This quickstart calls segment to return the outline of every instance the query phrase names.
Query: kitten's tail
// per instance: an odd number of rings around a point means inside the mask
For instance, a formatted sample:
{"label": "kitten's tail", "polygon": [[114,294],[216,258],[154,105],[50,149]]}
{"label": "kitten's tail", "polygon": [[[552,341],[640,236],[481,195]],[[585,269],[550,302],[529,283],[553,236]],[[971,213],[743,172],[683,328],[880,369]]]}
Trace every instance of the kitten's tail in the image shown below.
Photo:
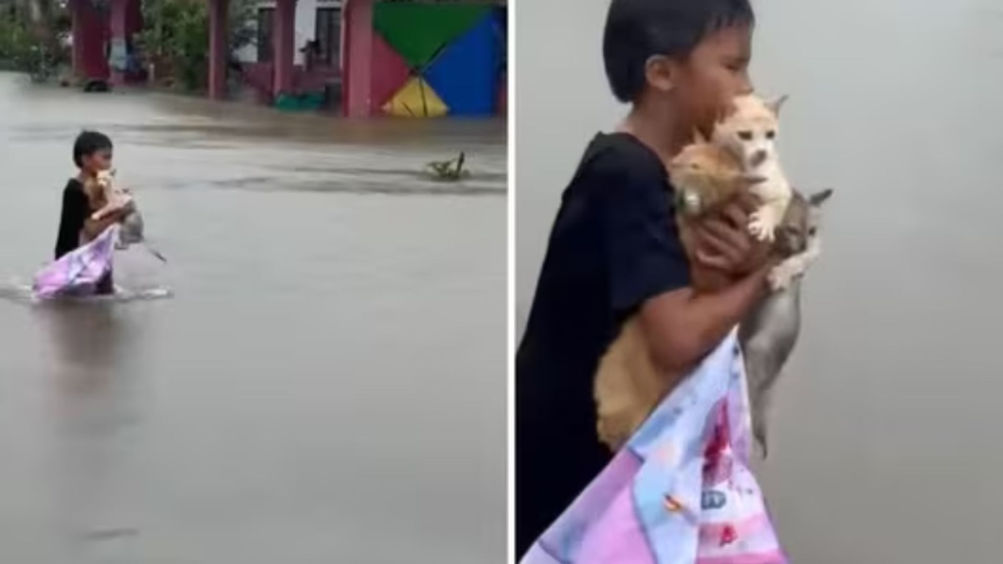
{"label": "kitten's tail", "polygon": [[143,242],[143,247],[155,257],[166,264],[168,261],[160,251],[151,246],[147,242]]}

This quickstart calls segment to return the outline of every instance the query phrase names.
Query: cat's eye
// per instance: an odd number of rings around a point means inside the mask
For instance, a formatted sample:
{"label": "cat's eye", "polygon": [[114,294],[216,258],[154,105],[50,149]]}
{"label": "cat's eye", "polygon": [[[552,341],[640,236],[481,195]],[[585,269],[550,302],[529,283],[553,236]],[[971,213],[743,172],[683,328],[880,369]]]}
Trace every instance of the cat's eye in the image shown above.
{"label": "cat's eye", "polygon": [[746,141],[751,141],[753,136],[751,131],[740,131],[739,133],[738,131],[738,136],[741,140]]}
{"label": "cat's eye", "polygon": [[810,228],[809,231],[809,235],[812,236],[816,235],[817,228]]}
{"label": "cat's eye", "polygon": [[766,138],[770,140],[772,140],[775,138],[776,132],[773,130],[771,130],[766,133]]}

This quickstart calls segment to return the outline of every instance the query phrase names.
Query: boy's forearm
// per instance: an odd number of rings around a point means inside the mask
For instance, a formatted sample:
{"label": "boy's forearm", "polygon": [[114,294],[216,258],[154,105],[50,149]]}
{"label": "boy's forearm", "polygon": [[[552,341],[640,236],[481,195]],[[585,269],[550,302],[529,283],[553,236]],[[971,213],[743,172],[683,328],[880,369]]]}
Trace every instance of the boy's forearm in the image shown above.
{"label": "boy's forearm", "polygon": [[135,205],[131,198],[118,205],[114,206],[110,205],[103,208],[95,212],[91,216],[91,218],[96,221],[112,216],[112,214],[117,214],[117,219],[120,220],[126,215],[135,210]]}
{"label": "boy's forearm", "polygon": [[765,296],[767,289],[766,279],[772,264],[762,267],[721,291],[713,293],[696,293],[689,288],[667,293],[648,300],[642,307],[640,314],[641,322],[647,336],[650,350],[655,363],[667,372],[676,372],[689,369],[721,342],[732,328],[741,321],[756,303]]}
{"label": "boy's forearm", "polygon": [[122,215],[120,211],[113,211],[100,219],[96,220],[88,218],[84,223],[84,231],[89,240],[95,238],[103,232],[110,226],[120,220]]}

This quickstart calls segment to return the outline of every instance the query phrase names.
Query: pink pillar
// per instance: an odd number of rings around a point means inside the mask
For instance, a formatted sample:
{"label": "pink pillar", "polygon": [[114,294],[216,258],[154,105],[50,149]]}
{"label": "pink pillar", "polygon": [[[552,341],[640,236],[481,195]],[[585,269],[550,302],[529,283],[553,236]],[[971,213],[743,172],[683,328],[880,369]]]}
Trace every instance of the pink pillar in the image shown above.
{"label": "pink pillar", "polygon": [[293,85],[293,71],[295,52],[295,10],[296,0],[276,0],[275,17],[273,24],[274,45],[273,50],[274,77],[273,90],[273,97],[277,97],[281,94],[291,92]]}
{"label": "pink pillar", "polygon": [[373,0],[347,0],[347,6],[344,11],[345,41],[343,77],[343,111],[347,117],[369,117],[371,108],[372,58],[373,43],[372,12]]}
{"label": "pink pillar", "polygon": [[79,77],[84,75],[84,47],[85,28],[86,26],[81,13],[83,0],[71,0],[69,5],[71,17],[72,41],[72,68],[73,76]]}
{"label": "pink pillar", "polygon": [[126,28],[127,34],[131,37],[141,32],[143,28],[142,4],[141,0],[129,0],[126,16]]}
{"label": "pink pillar", "polygon": [[109,72],[107,58],[105,54],[105,42],[107,38],[107,27],[90,2],[85,0],[72,0],[71,6],[73,37],[73,59],[74,73],[77,77],[85,79],[109,79]]}
{"label": "pink pillar", "polygon": [[209,97],[214,100],[221,100],[225,98],[226,92],[226,72],[228,48],[227,11],[229,0],[209,0],[209,70],[208,85]]}

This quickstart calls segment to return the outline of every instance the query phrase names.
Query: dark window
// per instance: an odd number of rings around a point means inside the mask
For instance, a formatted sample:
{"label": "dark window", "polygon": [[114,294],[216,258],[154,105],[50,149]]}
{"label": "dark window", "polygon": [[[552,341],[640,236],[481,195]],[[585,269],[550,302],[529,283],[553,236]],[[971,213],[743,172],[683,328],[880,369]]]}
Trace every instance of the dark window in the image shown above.
{"label": "dark window", "polygon": [[273,36],[274,8],[266,7],[268,8],[259,8],[257,14],[257,62],[262,63],[272,62],[273,56]]}
{"label": "dark window", "polygon": [[341,35],[341,7],[326,7],[316,9],[316,23],[315,36],[317,43],[317,62],[321,64],[338,66],[340,59]]}

